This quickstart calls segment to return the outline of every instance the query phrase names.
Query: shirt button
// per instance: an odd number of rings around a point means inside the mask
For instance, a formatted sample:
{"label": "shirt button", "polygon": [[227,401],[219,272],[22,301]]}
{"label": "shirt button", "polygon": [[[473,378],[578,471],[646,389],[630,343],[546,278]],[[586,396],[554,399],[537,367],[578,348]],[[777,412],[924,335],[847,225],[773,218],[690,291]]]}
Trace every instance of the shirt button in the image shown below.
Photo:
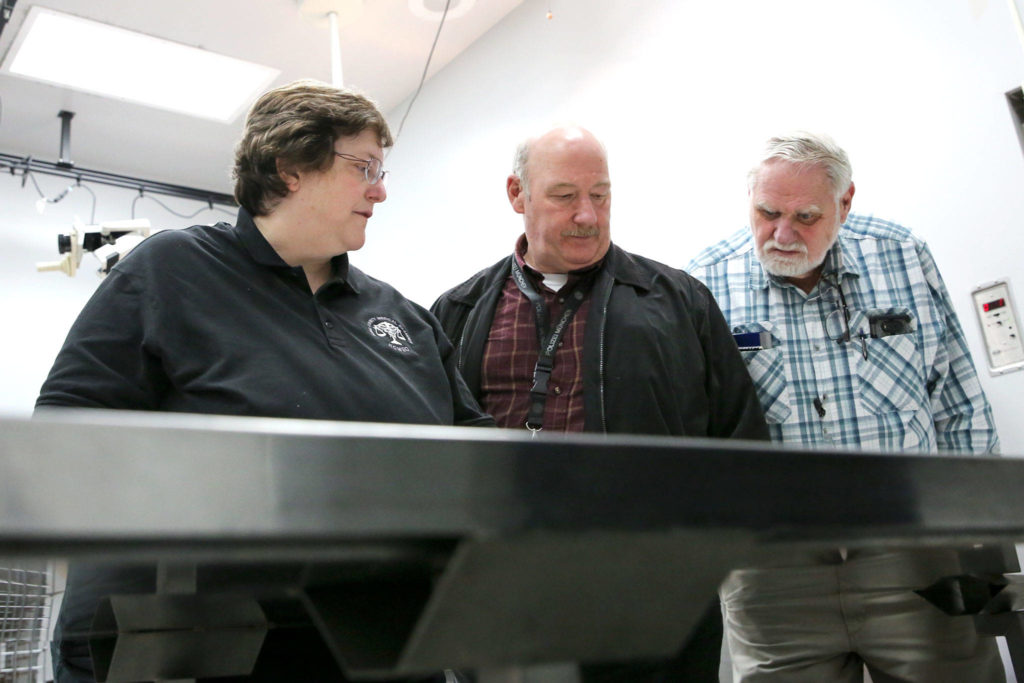
{"label": "shirt button", "polygon": [[823,349],[822,345],[818,344],[815,344],[813,348],[813,349],[815,352],[819,352]]}
{"label": "shirt button", "polygon": [[325,320],[324,322],[323,320],[324,326],[328,329],[333,329],[333,323],[329,321]]}
{"label": "shirt button", "polygon": [[556,395],[560,395],[561,391],[560,387],[556,386],[555,386],[553,390],[553,393]]}

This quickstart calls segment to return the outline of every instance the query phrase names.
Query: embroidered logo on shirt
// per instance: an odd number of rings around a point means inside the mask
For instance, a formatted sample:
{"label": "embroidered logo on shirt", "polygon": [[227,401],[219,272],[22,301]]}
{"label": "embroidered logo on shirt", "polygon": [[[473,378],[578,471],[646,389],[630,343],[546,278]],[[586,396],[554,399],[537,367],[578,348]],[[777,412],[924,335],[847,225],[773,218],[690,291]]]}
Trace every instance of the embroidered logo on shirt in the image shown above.
{"label": "embroidered logo on shirt", "polygon": [[370,331],[374,336],[386,339],[388,340],[388,347],[400,353],[412,353],[412,343],[408,333],[400,322],[388,317],[378,316],[368,320],[367,324]]}

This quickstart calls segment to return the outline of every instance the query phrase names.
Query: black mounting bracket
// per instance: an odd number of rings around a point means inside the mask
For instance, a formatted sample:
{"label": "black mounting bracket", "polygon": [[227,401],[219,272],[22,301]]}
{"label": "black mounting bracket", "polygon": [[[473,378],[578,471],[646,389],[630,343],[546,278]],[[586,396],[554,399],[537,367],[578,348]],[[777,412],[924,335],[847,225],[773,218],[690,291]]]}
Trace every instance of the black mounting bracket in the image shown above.
{"label": "black mounting bracket", "polygon": [[70,145],[71,120],[74,116],[74,112],[61,110],[58,115],[61,121],[60,155],[56,165],[67,168],[72,168],[75,163],[71,160]]}
{"label": "black mounting bracket", "polygon": [[16,4],[16,0],[0,0],[0,35],[2,35],[3,30],[7,23],[8,23],[13,12],[14,5]]}

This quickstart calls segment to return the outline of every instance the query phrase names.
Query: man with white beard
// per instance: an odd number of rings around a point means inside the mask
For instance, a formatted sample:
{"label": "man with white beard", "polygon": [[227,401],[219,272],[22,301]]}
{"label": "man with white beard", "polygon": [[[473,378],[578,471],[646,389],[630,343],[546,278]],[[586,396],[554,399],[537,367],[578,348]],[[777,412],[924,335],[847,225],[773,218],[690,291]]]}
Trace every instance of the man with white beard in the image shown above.
{"label": "man with white beard", "polygon": [[[826,136],[799,134],[769,139],[764,155],[748,176],[750,227],[703,251],[686,269],[709,287],[725,315],[757,389],[773,441],[802,447],[915,453],[984,454],[998,451],[998,439],[990,408],[979,383],[957,316],[927,246],[903,227],[877,218],[849,213],[855,189],[847,154]],[[960,682],[1005,680],[994,639],[978,637],[970,617],[949,617],[913,592],[941,578],[962,573],[957,552],[943,549],[841,548],[788,557],[770,564],[732,572],[719,591],[735,681],[862,682],[865,665],[874,681]]]}

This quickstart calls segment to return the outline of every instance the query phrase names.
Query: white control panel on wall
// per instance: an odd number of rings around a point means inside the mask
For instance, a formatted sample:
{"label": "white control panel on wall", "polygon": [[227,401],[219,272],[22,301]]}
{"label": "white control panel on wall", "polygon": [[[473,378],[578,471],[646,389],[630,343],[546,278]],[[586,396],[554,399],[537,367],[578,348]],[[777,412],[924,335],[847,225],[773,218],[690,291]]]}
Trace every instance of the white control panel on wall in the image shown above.
{"label": "white control panel on wall", "polygon": [[989,370],[992,375],[998,375],[1024,368],[1024,347],[1015,307],[1012,299],[1008,280],[1004,279],[980,285],[972,291],[973,300],[983,335],[986,347]]}

